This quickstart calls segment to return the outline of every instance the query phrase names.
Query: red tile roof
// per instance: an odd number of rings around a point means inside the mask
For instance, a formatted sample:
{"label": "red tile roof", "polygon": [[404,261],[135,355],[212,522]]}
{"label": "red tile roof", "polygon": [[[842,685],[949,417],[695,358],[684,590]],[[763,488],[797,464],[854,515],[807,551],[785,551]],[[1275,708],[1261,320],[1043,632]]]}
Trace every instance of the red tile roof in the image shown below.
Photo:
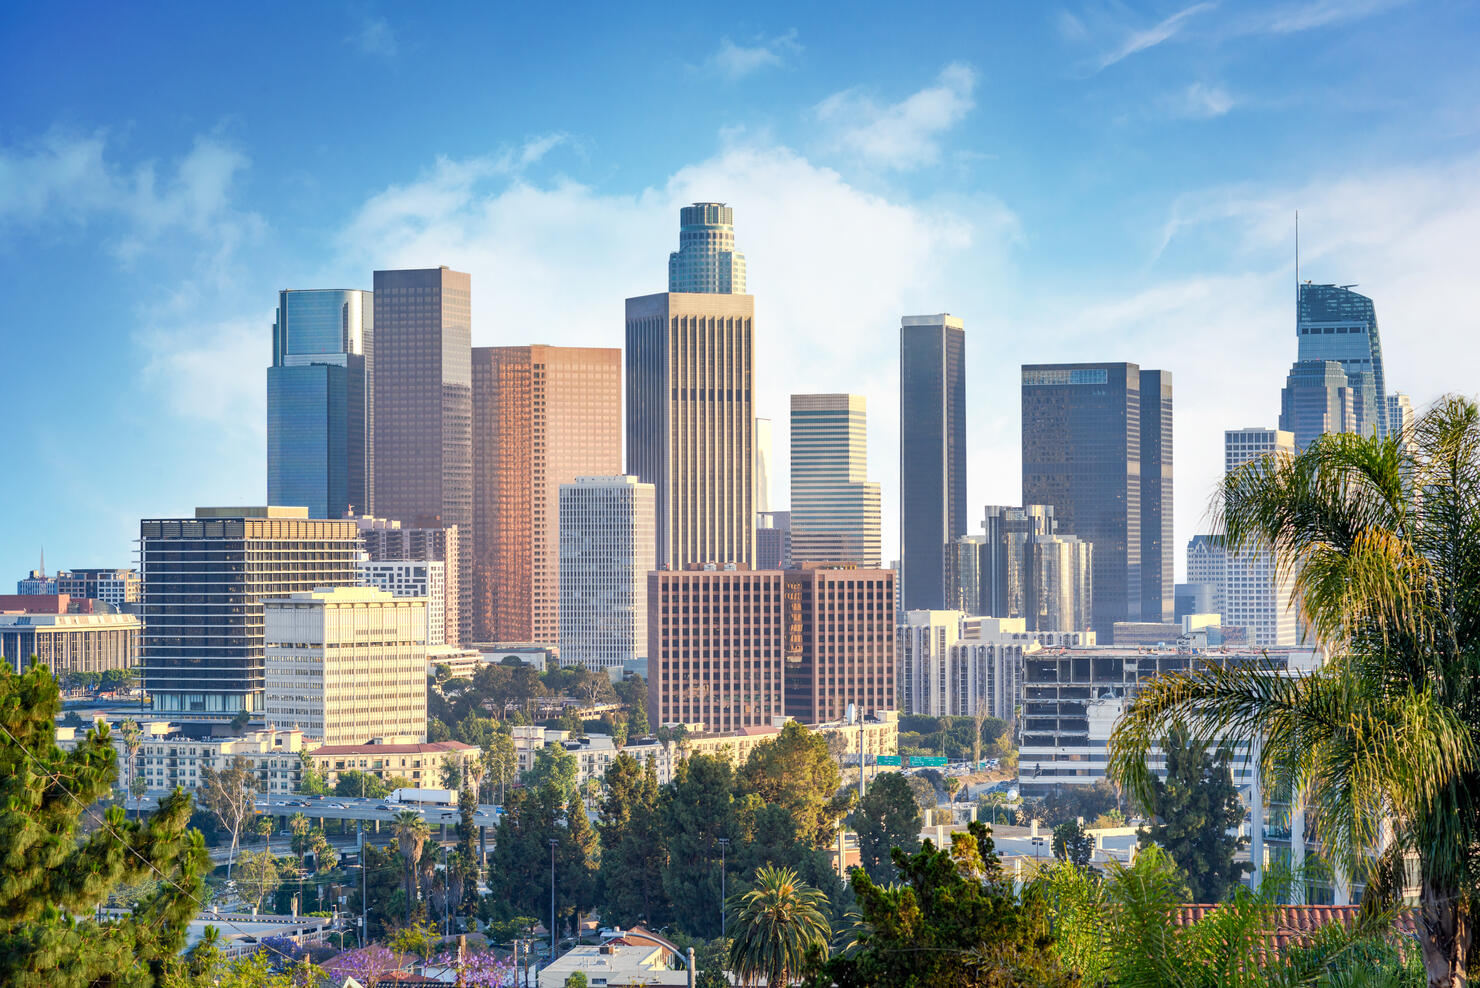
{"label": "red tile roof", "polygon": [[459,753],[478,750],[473,746],[461,742],[448,741],[416,744],[375,744],[322,746],[313,750],[311,755],[345,755]]}
{"label": "red tile roof", "polygon": [[[1361,909],[1359,905],[1338,906],[1328,905],[1283,905],[1275,907],[1273,929],[1269,932],[1268,945],[1276,951],[1281,951],[1301,942],[1327,924],[1337,922],[1347,927],[1356,922]],[[1178,926],[1191,925],[1205,918],[1219,907],[1215,904],[1185,904],[1178,909],[1173,918]],[[1411,936],[1416,934],[1416,919],[1411,909],[1396,914],[1394,925],[1395,932]]]}

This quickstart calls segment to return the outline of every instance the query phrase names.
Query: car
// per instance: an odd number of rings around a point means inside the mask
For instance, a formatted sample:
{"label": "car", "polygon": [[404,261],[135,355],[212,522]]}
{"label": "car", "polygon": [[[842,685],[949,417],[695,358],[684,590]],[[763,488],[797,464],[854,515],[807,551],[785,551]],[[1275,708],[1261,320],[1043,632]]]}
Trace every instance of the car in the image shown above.
{"label": "car", "polygon": [[379,804],[375,807],[377,810],[388,811],[392,808],[388,805],[383,803]]}

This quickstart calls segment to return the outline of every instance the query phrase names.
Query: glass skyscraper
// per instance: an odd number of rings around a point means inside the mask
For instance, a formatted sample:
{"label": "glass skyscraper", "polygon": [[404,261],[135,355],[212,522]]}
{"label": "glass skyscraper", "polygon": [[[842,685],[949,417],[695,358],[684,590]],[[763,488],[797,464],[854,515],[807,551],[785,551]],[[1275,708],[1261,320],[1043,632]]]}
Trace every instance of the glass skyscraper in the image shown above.
{"label": "glass skyscraper", "polygon": [[792,558],[798,563],[849,564],[878,569],[881,557],[880,486],[867,480],[866,402],[864,396],[845,394],[791,395],[791,506]]}
{"label": "glass skyscraper", "polygon": [[947,314],[902,317],[900,341],[900,521],[902,597],[904,610],[942,610],[945,605],[950,575],[947,563],[948,544],[966,533],[965,341],[963,321]]}
{"label": "glass skyscraper", "polygon": [[311,518],[334,518],[373,511],[374,462],[372,441],[374,424],[373,377],[373,292],[358,290],[281,291],[273,333],[272,365],[267,371],[267,441],[268,503],[307,507]]}
{"label": "glass skyscraper", "polygon": [[680,250],[670,254],[668,291],[673,293],[746,294],[746,265],[744,255],[735,250],[733,208],[722,203],[702,202],[681,208]]}
{"label": "glass skyscraper", "polygon": [[[1387,397],[1379,331],[1372,299],[1350,290],[1351,286],[1304,284],[1299,285],[1297,308],[1298,361],[1335,361],[1348,376],[1355,425],[1350,430],[1366,435],[1387,436]],[[1297,430],[1297,448],[1305,446]]]}
{"label": "glass skyscraper", "polygon": [[1295,450],[1303,450],[1323,433],[1348,433],[1357,431],[1352,392],[1348,376],[1337,361],[1313,359],[1296,361],[1292,366],[1281,394],[1279,429],[1293,434]]}

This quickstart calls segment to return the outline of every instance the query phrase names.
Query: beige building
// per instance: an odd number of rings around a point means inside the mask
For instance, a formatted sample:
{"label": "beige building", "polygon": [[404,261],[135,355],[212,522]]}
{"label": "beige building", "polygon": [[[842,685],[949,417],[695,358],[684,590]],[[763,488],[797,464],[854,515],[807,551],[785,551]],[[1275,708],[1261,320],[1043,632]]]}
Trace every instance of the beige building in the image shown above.
{"label": "beige building", "polygon": [[137,669],[141,626],[137,618],[130,614],[0,613],[0,656],[8,667],[19,673],[30,667],[32,658],[49,668],[56,678],[70,672],[100,672],[111,669]]}
{"label": "beige building", "polygon": [[807,394],[791,396],[791,557],[799,563],[851,564],[876,569],[881,565],[881,485],[867,480],[866,402],[864,396],[849,394]]}
{"label": "beige building", "polygon": [[[178,785],[189,791],[199,789],[206,766],[218,771],[230,768],[237,755],[247,759],[263,793],[278,794],[297,792],[302,776],[302,756],[316,745],[299,730],[267,730],[252,732],[238,738],[186,738],[176,734],[176,726],[164,721],[145,721],[138,724],[143,741],[135,757],[135,773],[145,779],[150,792],[168,792]],[[124,787],[128,778],[128,757],[124,734],[115,723],[110,730],[110,737],[118,754],[118,786]],[[73,750],[87,735],[87,728],[57,727],[57,745],[65,751]]]}
{"label": "beige building", "polygon": [[425,741],[427,718],[427,611],[425,598],[399,597],[378,588],[338,588],[298,593],[265,601],[266,675],[265,715],[269,724],[297,727],[326,745],[361,744],[377,737],[409,742]]}
{"label": "beige building", "polygon": [[314,748],[308,755],[316,770],[323,775],[331,788],[337,783],[340,773],[352,770],[372,775],[384,781],[395,777],[409,780],[414,788],[440,788],[442,763],[449,757],[459,760],[465,769],[478,763],[482,749],[461,742],[449,741],[411,744],[390,742],[350,745],[331,745]]}
{"label": "beige building", "polygon": [[579,475],[619,475],[621,466],[621,352],[617,349],[529,345],[472,349],[475,490],[474,637],[478,640],[555,642],[559,637],[559,539],[560,485],[574,482]]}

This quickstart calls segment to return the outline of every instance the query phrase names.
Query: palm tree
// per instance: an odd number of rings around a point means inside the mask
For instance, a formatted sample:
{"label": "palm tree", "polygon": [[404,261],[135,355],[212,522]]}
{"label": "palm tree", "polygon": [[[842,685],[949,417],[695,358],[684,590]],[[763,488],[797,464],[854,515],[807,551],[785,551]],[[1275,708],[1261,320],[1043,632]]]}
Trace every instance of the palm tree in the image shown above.
{"label": "palm tree", "polygon": [[771,988],[785,988],[803,968],[809,951],[815,948],[825,952],[831,936],[830,925],[822,910],[827,904],[823,893],[801,881],[792,869],[763,866],[755,871],[755,889],[732,897],[727,904],[731,917],[732,941],[729,954],[729,965],[747,985],[760,978]]}
{"label": "palm tree", "polygon": [[142,745],[141,733],[137,722],[131,718],[127,718],[120,725],[120,731],[123,737],[127,755],[127,765],[128,779],[125,784],[125,794],[132,793],[134,781],[137,777],[137,755]]}
{"label": "palm tree", "polygon": [[425,842],[430,838],[430,829],[421,815],[413,810],[408,809],[398,812],[392,822],[392,830],[397,839],[398,849],[403,861],[404,870],[403,881],[406,897],[406,921],[410,923],[417,898],[417,869]]}
{"label": "palm tree", "polygon": [[1466,977],[1480,872],[1480,645],[1480,409],[1470,399],[1443,398],[1403,435],[1381,439],[1348,435],[1324,435],[1298,455],[1275,456],[1246,465],[1226,478],[1221,508],[1229,551],[1270,550],[1294,584],[1293,601],[1330,658],[1317,672],[1284,675],[1267,663],[1241,668],[1208,667],[1148,682],[1110,739],[1110,770],[1145,807],[1149,789],[1148,748],[1178,719],[1206,741],[1242,741],[1259,744],[1259,769],[1271,791],[1297,792],[1312,808],[1323,844],[1333,861],[1355,878],[1362,851],[1376,844],[1383,821],[1392,820],[1392,841],[1369,880],[1369,895],[1397,886],[1404,856],[1416,857],[1421,888],[1418,923],[1424,963],[1431,986],[1460,986]]}

